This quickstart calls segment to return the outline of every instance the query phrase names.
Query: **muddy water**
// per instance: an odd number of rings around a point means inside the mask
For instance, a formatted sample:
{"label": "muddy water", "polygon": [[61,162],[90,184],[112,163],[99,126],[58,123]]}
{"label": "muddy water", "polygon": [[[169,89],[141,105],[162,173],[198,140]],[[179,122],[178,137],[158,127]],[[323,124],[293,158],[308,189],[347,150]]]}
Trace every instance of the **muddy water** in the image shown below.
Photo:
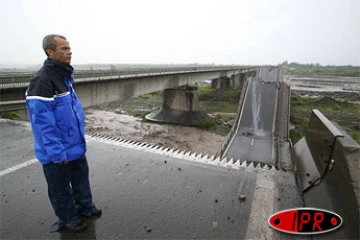
{"label": "muddy water", "polygon": [[224,136],[218,135],[204,130],[191,127],[171,125],[162,125],[146,122],[142,122],[142,119],[124,114],[118,114],[113,112],[95,109],[86,109],[86,129],[87,133],[94,133],[115,136],[120,138],[163,145],[171,148],[175,148],[183,150],[212,155],[216,153],[224,138]]}

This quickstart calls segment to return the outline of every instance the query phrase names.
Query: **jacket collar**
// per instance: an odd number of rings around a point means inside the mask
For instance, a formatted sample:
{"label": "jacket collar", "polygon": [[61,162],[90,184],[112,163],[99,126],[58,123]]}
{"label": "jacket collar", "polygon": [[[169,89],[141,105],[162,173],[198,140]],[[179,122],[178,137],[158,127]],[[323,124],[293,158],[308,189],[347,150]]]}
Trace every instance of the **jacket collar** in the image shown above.
{"label": "jacket collar", "polygon": [[66,77],[72,74],[74,69],[71,65],[67,64],[64,64],[54,59],[48,58],[47,58],[44,63],[44,66],[47,66],[52,68],[59,74],[64,77]]}

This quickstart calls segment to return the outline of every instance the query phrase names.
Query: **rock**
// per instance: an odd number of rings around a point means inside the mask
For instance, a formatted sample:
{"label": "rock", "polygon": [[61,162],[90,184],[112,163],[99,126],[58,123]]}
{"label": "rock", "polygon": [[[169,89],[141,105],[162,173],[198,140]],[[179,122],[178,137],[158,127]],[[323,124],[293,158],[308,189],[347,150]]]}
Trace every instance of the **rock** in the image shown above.
{"label": "rock", "polygon": [[244,202],[246,200],[246,196],[244,195],[239,195],[238,200],[242,202]]}

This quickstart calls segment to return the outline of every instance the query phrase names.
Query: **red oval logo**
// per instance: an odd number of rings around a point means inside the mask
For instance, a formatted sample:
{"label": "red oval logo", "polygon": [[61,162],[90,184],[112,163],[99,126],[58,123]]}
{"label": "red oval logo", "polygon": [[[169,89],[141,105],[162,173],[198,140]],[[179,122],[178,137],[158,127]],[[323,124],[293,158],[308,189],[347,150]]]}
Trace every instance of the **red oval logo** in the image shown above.
{"label": "red oval logo", "polygon": [[337,214],[327,210],[322,209],[310,208],[295,208],[278,212],[274,214],[270,217],[268,221],[271,227],[279,231],[294,234],[319,234],[328,232],[333,231],[340,227],[343,222],[342,218]]}

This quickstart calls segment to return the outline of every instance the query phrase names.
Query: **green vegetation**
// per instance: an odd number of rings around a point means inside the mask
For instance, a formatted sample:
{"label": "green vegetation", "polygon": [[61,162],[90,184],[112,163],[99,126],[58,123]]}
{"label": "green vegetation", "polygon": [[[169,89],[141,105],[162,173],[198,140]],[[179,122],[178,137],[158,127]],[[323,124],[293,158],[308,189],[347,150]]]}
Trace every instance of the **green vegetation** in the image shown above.
{"label": "green vegetation", "polygon": [[21,118],[18,113],[19,112],[13,111],[6,111],[8,112],[4,112],[0,113],[0,117],[2,118],[14,120],[20,120]]}
{"label": "green vegetation", "polygon": [[301,138],[306,135],[306,131],[310,118],[312,109],[317,109],[323,113],[330,121],[334,121],[336,123],[352,137],[356,141],[360,144],[360,105],[358,105],[334,99],[330,97],[324,97],[314,98],[293,94],[291,98],[291,122],[296,128],[290,132],[290,136],[294,144]]}
{"label": "green vegetation", "polygon": [[[241,92],[239,88],[229,88],[225,90],[213,89],[209,86],[196,85],[198,88],[198,96],[201,113],[204,117],[197,128],[207,129],[222,135],[226,135],[230,129],[230,125],[223,124],[234,119],[240,97]],[[122,110],[129,114],[134,116],[143,117],[151,112],[155,112],[161,109],[162,101],[163,101],[162,92],[156,92],[125,100],[121,105]],[[209,114],[214,117],[207,117],[207,114]]]}
{"label": "green vegetation", "polygon": [[352,131],[348,133],[356,142],[360,144],[360,132],[358,131]]}
{"label": "green vegetation", "polygon": [[125,100],[121,105],[121,107],[126,113],[130,115],[144,118],[145,116],[146,115],[152,112],[155,112],[161,109],[162,101],[162,92],[160,91],[161,92],[156,92],[135,97]]}
{"label": "green vegetation", "polygon": [[200,120],[200,123],[198,127],[202,129],[208,129],[215,128],[217,124],[217,122],[215,118],[204,118]]}
{"label": "green vegetation", "polygon": [[[344,130],[356,141],[360,144],[360,105],[349,103],[343,100],[335,99],[328,97],[321,97],[317,98],[304,96],[296,94],[292,94],[291,101],[291,123],[295,126],[294,130],[290,131],[290,136],[294,144],[306,134],[307,129],[311,114],[312,109],[318,109],[330,120],[335,122]],[[200,108],[203,113],[212,115],[212,118],[204,118],[198,127],[203,129],[207,129],[218,134],[226,135],[229,131],[231,127],[225,123],[235,118],[235,114],[237,110],[239,98],[241,93],[239,89],[234,88],[230,88],[226,90],[216,90],[211,88],[211,86],[198,86],[198,93]],[[162,92],[156,92],[129,99],[122,104],[123,110],[129,114],[134,116],[143,117],[148,113],[157,111],[161,109],[162,101]]]}
{"label": "green vegetation", "polygon": [[205,110],[210,113],[211,112],[230,113],[235,113],[237,109],[237,105],[238,104],[229,102],[221,101],[208,100],[204,100],[200,102],[200,106]]}
{"label": "green vegetation", "polygon": [[198,97],[200,101],[211,101],[232,103],[236,103],[237,104],[240,98],[241,92],[239,88],[235,88],[231,87],[224,90],[218,89],[212,89],[211,86],[198,86]]}
{"label": "green vegetation", "polygon": [[[334,121],[336,123],[344,130],[356,141],[360,144],[360,122],[359,118],[360,114],[360,106],[346,101],[350,100],[345,98],[339,99],[335,99],[328,97],[314,98],[294,94],[291,99],[291,123],[297,128],[289,133],[294,144],[301,138],[306,135],[306,131],[311,114],[312,109],[319,109],[330,121]],[[360,77],[360,67],[356,66],[322,66],[319,64],[300,64],[295,62],[289,63],[286,61],[280,64],[284,70],[284,74],[291,75],[318,76],[335,76],[356,77]]]}
{"label": "green vegetation", "polygon": [[214,97],[214,89],[211,88],[211,86],[207,85],[203,86],[197,86],[198,88],[198,92],[197,90],[199,101],[204,100]]}
{"label": "green vegetation", "polygon": [[287,61],[286,61],[281,64],[279,64],[283,67],[284,71],[284,74],[289,75],[295,75],[318,76],[337,76],[356,77],[360,77],[360,67],[356,66],[322,66],[319,64],[301,64],[294,62],[288,64]]}
{"label": "green vegetation", "polygon": [[241,93],[240,88],[229,88],[225,90],[216,89],[212,89],[211,86],[198,86],[198,93],[200,108],[203,111],[210,114],[214,116],[213,119],[208,119],[200,123],[200,128],[210,129],[209,130],[218,134],[225,135],[230,131],[231,127],[232,126],[224,124],[234,119]]}
{"label": "green vegetation", "polygon": [[[230,88],[223,91],[211,88],[211,86],[198,86],[198,96],[199,100],[200,108],[205,110],[208,113],[216,112],[227,113],[235,113],[237,109],[237,105],[240,97],[241,91],[237,88]],[[121,107],[130,115],[143,116],[147,114],[161,109],[162,101],[162,91],[158,92],[147,94],[141,96],[128,99],[124,101]]]}

